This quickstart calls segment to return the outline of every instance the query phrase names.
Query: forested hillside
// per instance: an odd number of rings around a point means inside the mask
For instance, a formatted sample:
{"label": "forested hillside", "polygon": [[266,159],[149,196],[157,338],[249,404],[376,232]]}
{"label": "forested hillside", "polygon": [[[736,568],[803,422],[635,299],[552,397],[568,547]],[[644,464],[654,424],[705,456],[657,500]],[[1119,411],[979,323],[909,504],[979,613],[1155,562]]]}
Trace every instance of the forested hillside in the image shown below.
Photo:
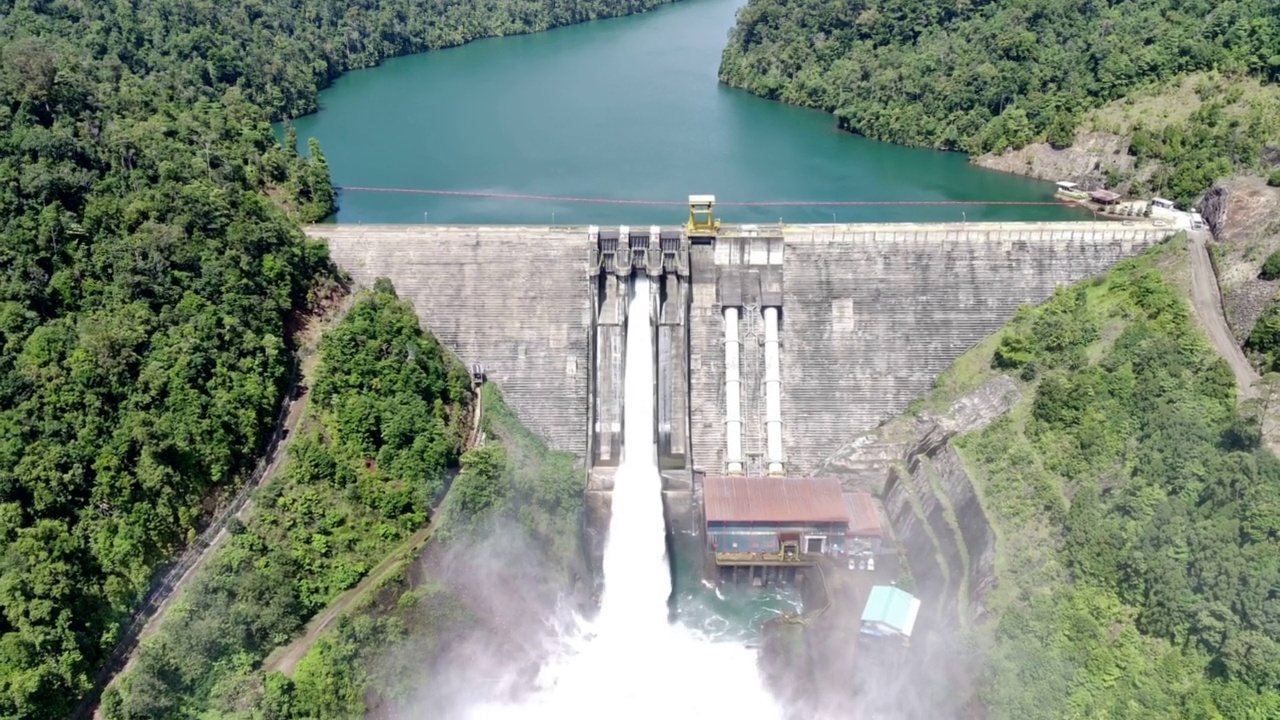
{"label": "forested hillside", "polygon": [[[581,573],[582,553],[578,543],[583,520],[582,472],[571,454],[553,451],[521,425],[506,406],[495,386],[485,383],[481,396],[487,444],[468,451],[433,524],[433,549],[466,553],[467,573],[485,589],[497,586],[517,588],[501,594],[503,604],[511,604],[521,621],[494,624],[492,607],[456,591],[456,577],[438,576],[430,560],[420,560],[414,570],[389,577],[312,645],[291,678],[269,673],[262,681],[263,693],[258,704],[272,720],[322,720],[362,716],[369,706],[409,706],[431,684],[463,683],[473,700],[488,680],[472,676],[478,657],[485,674],[500,674],[501,664],[538,656],[538,645],[528,642],[528,628],[540,626],[563,597],[573,575]],[[462,640],[478,641],[483,651],[451,654]],[[235,704],[224,695],[213,703],[227,718]],[[441,717],[453,717],[447,709],[436,708]]]}
{"label": "forested hillside", "polygon": [[[158,632],[139,649],[136,666],[105,694],[102,705],[107,720],[186,717],[305,719],[358,717],[371,693],[400,700],[420,682],[442,636],[466,633],[469,610],[450,590],[429,579],[411,583],[405,572],[370,577],[378,584],[333,631],[322,636],[289,677],[268,671],[264,659],[302,634],[306,623],[365,577],[383,559],[430,522],[431,542],[441,547],[452,537],[465,549],[478,548],[502,526],[520,527],[527,541],[511,545],[510,566],[541,571],[537,579],[563,587],[580,556],[576,543],[582,512],[581,472],[570,455],[552,452],[520,426],[491,385],[481,398],[470,393],[470,374],[420,327],[412,309],[385,279],[360,295],[342,323],[322,336],[309,411],[297,430],[282,475],[265,486],[250,516],[186,588]],[[483,402],[487,444],[461,453],[478,403]],[[444,513],[428,517],[440,499]]]}
{"label": "forested hillside", "polygon": [[423,526],[452,469],[456,468],[471,421],[470,374],[429,335],[421,331],[411,306],[397,299],[390,285],[382,282],[375,290],[362,294],[344,320],[322,338],[309,414],[297,431],[283,476],[265,488],[254,512],[187,589],[158,634],[141,648],[137,665],[103,701],[107,718],[197,717],[208,710],[223,718],[261,701],[265,688],[258,664],[270,652],[299,632],[309,618],[359,581],[392,548]]}
{"label": "forested hillside", "polygon": [[475,4],[421,0],[288,0],[85,2],[74,0],[0,0],[0,508],[0,717],[62,717],[88,685],[158,565],[173,557],[209,513],[215,489],[237,485],[262,449],[292,368],[287,323],[330,272],[323,248],[306,243],[296,223],[329,215],[335,197],[318,147],[303,158],[276,143],[267,121],[313,110],[318,88],[347,68],[372,65],[383,57],[650,7],[659,0],[500,1]]}
{"label": "forested hillside", "polygon": [[[1249,75],[1267,82],[1280,81],[1280,5],[1272,0],[1122,0],[1106,3],[1089,0],[842,0],[751,0],[741,12],[719,69],[722,81],[766,97],[834,112],[844,128],[869,137],[891,142],[981,153],[1019,147],[1042,139],[1058,146],[1071,144],[1075,128],[1087,110],[1125,95],[1130,90],[1199,70],[1216,69],[1230,75]],[[1163,183],[1180,199],[1201,191],[1215,178],[1237,167],[1257,166],[1263,142],[1280,142],[1280,131],[1265,116],[1249,122],[1233,122],[1220,111],[1227,102],[1204,109],[1189,121],[1135,138],[1133,153],[1175,163]]]}
{"label": "forested hillside", "polygon": [[[997,583],[985,603],[994,622],[978,632],[989,661],[983,698],[992,717],[1022,720],[1070,718],[1274,718],[1280,711],[1280,460],[1261,446],[1257,417],[1239,413],[1233,376],[1196,327],[1187,302],[1185,241],[1175,240],[1139,258],[1124,262],[1109,276],[1064,290],[1043,306],[1022,312],[996,341],[977,349],[956,368],[972,368],[979,362],[1018,380],[1025,398],[1006,417],[955,442],[998,539]],[[972,386],[983,378],[950,376],[939,385]]]}

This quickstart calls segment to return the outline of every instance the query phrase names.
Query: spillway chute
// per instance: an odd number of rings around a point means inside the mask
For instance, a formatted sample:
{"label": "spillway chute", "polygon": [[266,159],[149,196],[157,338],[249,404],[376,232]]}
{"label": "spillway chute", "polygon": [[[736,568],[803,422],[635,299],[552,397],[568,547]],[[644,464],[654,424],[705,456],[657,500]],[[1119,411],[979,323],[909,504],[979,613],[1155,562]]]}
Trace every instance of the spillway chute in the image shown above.
{"label": "spillway chute", "polygon": [[631,277],[626,327],[623,454],[613,489],[613,508],[603,557],[604,583],[599,615],[591,622],[579,624],[581,636],[565,639],[566,652],[550,661],[539,674],[540,691],[520,704],[474,708],[472,720],[507,718],[543,720],[586,720],[611,715],[695,720],[708,717],[731,717],[737,720],[779,720],[783,712],[764,686],[756,663],[757,652],[737,642],[716,642],[670,620],[668,602],[673,584],[668,558],[661,483],[653,438],[655,364],[655,319],[652,297],[656,285],[646,272]]}

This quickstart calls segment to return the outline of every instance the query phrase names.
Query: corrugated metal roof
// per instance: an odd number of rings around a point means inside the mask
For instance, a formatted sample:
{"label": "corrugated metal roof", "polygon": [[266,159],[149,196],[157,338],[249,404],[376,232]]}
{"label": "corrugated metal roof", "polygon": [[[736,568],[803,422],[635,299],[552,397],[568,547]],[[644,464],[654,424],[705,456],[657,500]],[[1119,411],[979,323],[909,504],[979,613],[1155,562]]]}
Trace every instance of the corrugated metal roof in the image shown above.
{"label": "corrugated metal roof", "polygon": [[887,626],[910,638],[920,607],[920,600],[899,588],[891,586],[873,586],[862,615],[862,622],[867,623],[879,623]]}
{"label": "corrugated metal roof", "polygon": [[882,535],[882,529],[875,501],[869,493],[857,491],[845,495],[844,498],[851,517],[849,532],[862,535]]}
{"label": "corrugated metal roof", "polygon": [[843,499],[841,488],[836,478],[794,478],[727,476],[706,476],[703,481],[703,494],[706,522],[782,522],[849,523],[850,513]]}

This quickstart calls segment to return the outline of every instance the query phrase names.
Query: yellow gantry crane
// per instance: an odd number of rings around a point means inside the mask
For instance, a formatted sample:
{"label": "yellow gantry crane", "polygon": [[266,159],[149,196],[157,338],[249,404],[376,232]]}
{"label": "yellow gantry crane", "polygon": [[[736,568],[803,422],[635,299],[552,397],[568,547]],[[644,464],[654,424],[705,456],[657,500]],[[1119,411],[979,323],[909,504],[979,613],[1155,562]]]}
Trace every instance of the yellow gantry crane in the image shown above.
{"label": "yellow gantry crane", "polygon": [[689,195],[690,212],[687,229],[689,237],[714,237],[718,232],[721,222],[713,216],[713,209],[715,202],[715,195]]}

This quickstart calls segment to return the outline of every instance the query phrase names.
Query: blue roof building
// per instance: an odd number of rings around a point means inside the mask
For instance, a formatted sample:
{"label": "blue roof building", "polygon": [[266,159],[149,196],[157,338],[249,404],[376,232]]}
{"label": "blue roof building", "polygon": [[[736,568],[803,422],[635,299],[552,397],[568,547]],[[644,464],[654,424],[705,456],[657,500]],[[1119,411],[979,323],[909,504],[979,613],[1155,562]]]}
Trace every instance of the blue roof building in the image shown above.
{"label": "blue roof building", "polygon": [[909,641],[917,618],[921,601],[910,594],[894,586],[873,586],[862,614],[860,632],[865,635],[886,638],[899,638],[905,643]]}

